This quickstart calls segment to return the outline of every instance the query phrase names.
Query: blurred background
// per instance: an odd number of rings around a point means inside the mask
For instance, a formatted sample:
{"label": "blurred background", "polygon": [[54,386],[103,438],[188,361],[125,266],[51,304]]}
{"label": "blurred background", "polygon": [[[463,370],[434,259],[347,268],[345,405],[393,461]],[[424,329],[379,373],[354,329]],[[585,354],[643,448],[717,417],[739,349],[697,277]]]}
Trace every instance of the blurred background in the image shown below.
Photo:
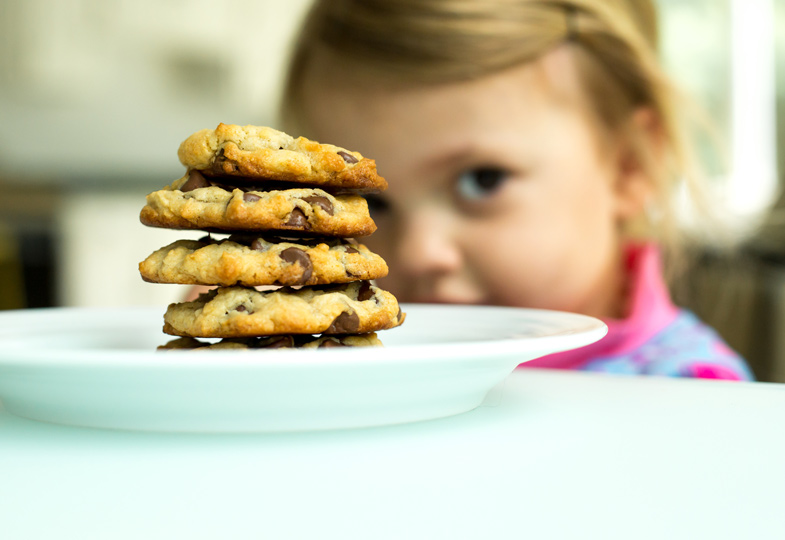
{"label": "blurred background", "polygon": [[[202,235],[145,228],[137,220],[145,195],[183,175],[175,153],[180,142],[193,131],[223,123],[275,125],[279,87],[292,36],[309,4],[309,0],[0,0],[0,233],[0,310],[56,306],[165,305],[182,297],[182,286],[146,284],[138,276],[137,263],[154,250],[175,239]],[[703,252],[698,267],[685,279],[678,298],[711,324],[748,359],[760,380],[785,382],[785,220],[779,219],[779,194],[785,180],[785,37],[785,0],[659,0],[663,59],[669,71],[710,114],[727,146],[728,155],[716,160],[711,172],[736,217],[761,226],[734,256]]]}

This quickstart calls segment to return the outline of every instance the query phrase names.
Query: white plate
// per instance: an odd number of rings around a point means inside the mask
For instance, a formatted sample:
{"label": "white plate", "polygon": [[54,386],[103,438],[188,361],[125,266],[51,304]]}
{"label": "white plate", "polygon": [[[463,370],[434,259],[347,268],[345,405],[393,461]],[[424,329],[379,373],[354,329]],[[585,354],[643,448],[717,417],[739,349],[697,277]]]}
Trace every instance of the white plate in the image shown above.
{"label": "white plate", "polygon": [[403,305],[408,318],[402,327],[379,333],[385,348],[237,351],[155,351],[155,347],[172,338],[163,334],[161,308],[61,308],[0,313],[0,397],[9,413],[32,419],[70,425],[136,430],[206,432],[252,432],[312,430],[374,426],[439,418],[464,412],[479,406],[490,389],[503,380],[518,364],[541,356],[589,344],[605,336],[606,326],[597,319],[568,313],[499,307]]}

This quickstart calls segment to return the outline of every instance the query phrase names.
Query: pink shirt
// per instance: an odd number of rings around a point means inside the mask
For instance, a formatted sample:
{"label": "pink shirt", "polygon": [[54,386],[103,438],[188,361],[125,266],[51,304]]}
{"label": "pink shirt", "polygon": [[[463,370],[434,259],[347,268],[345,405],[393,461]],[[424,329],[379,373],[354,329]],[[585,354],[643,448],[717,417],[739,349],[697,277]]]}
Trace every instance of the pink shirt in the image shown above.
{"label": "pink shirt", "polygon": [[525,363],[520,367],[530,367],[584,370],[634,374],[647,374],[740,380],[752,379],[752,374],[742,359],[725,344],[718,335],[689,312],[678,308],[673,304],[662,274],[659,250],[654,244],[631,245],[626,252],[626,268],[631,278],[631,311],[626,319],[603,319],[608,326],[608,334],[598,342],[579,349],[554,354]]}

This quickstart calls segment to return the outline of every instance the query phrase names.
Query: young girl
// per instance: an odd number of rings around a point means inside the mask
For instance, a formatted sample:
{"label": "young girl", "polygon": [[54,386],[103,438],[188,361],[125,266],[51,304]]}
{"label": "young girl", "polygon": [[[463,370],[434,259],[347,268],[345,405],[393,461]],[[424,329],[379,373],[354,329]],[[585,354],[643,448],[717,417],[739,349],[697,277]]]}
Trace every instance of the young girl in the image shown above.
{"label": "young girl", "polygon": [[752,378],[748,367],[711,329],[671,302],[662,274],[661,259],[670,267],[680,262],[685,244],[673,198],[685,192],[701,203],[698,180],[676,108],[676,94],[656,61],[656,27],[652,3],[642,0],[317,0],[298,38],[284,94],[284,127],[287,131],[350,148],[374,159],[391,188],[368,201],[379,230],[363,242],[387,259],[391,274],[380,283],[404,302],[487,304],[572,311],[602,318],[609,326],[609,335],[595,345],[529,362],[526,366],[741,380]]}

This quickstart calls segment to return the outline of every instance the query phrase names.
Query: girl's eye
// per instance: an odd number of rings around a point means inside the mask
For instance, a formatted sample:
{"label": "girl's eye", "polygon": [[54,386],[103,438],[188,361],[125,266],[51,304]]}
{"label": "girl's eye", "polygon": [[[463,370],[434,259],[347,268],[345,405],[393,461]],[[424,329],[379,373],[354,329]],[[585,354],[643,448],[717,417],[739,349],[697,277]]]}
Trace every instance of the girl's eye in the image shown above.
{"label": "girl's eye", "polygon": [[377,218],[389,212],[390,208],[390,203],[383,197],[379,195],[370,194],[365,196],[371,216]]}
{"label": "girl's eye", "polygon": [[459,197],[469,201],[474,201],[489,197],[500,188],[507,178],[508,174],[506,171],[496,168],[487,167],[469,170],[462,173],[457,180],[455,188]]}

